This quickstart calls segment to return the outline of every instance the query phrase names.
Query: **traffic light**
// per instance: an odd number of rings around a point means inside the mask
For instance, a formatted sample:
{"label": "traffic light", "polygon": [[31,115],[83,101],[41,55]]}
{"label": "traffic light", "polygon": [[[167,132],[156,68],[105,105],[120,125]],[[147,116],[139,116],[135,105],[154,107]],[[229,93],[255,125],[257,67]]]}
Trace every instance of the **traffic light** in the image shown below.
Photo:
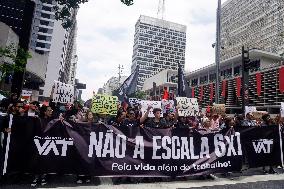
{"label": "traffic light", "polygon": [[249,72],[250,68],[251,64],[250,66],[249,51],[244,49],[244,46],[242,49],[242,59],[243,69],[245,72]]}

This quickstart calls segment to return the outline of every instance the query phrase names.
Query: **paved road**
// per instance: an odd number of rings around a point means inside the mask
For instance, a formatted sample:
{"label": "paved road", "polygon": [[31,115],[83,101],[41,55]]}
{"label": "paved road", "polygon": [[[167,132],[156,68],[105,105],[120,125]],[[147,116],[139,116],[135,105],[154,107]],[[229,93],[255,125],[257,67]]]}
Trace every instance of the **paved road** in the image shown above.
{"label": "paved road", "polygon": [[[262,174],[261,169],[251,169],[249,170],[242,173],[244,174],[233,174],[228,177],[218,174],[214,180],[199,180],[195,177],[190,177],[169,181],[158,182],[143,181],[137,184],[129,183],[125,182],[121,184],[117,185],[113,185],[111,178],[100,178],[100,185],[94,177],[90,184],[86,185],[79,185],[75,184],[76,177],[72,175],[66,176],[51,175],[49,180],[49,184],[43,187],[37,187],[40,188],[45,188],[68,189],[74,188],[79,189],[134,189],[152,189],[156,188],[163,189],[174,189],[178,188],[183,189],[189,188],[194,189],[250,189],[284,189],[284,170],[280,169],[277,169],[278,174],[270,175],[266,175]],[[31,188],[29,182],[33,179],[27,175],[17,184],[13,184],[9,183],[8,184],[0,185],[0,189],[24,189]]]}

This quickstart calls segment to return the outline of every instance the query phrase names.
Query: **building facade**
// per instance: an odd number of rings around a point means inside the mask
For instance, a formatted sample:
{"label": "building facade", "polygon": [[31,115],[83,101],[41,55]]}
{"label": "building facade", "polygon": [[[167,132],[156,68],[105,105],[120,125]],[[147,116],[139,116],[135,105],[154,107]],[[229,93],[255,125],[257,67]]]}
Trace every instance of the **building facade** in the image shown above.
{"label": "building facade", "polygon": [[177,85],[178,80],[177,78],[178,72],[179,71],[166,69],[151,77],[146,79],[143,86],[142,91],[146,92],[146,93],[149,98],[151,97],[154,99],[161,99],[162,96],[165,88],[169,92],[169,96],[172,97],[175,95],[176,95],[178,84]]}
{"label": "building facade", "polygon": [[131,71],[134,72],[137,66],[139,66],[138,85],[137,86],[140,91],[143,86],[145,79],[155,75],[165,69],[178,70],[178,63],[184,68],[185,60],[186,36],[186,26],[179,24],[159,19],[141,15],[136,24],[135,29],[133,52],[132,61]]}
{"label": "building facade", "polygon": [[[250,50],[250,56],[251,64],[254,64],[254,69],[250,69],[249,73],[248,96],[249,106],[256,106],[258,110],[263,110],[272,113],[279,113],[280,103],[284,101],[284,93],[281,93],[280,88],[280,70],[284,65],[282,59],[279,55],[272,53],[259,50]],[[221,62],[220,67],[220,81],[219,85],[220,91],[219,95],[221,103],[225,103],[229,113],[241,113],[242,98],[241,91],[242,90],[241,81],[242,72],[241,67],[241,54]],[[193,96],[199,100],[199,106],[205,108],[213,104],[215,100],[215,89],[216,77],[215,64],[211,64],[211,65],[189,73],[186,75],[186,79],[192,91]],[[260,82],[260,94],[258,94],[257,89],[258,82]]]}
{"label": "building facade", "polygon": [[251,49],[257,49],[277,54],[284,54],[284,0],[249,0],[228,0],[222,5],[221,24],[221,45],[223,48],[221,51],[221,60],[225,60],[235,56],[241,53],[242,45]]}
{"label": "building facade", "polygon": [[49,53],[50,51],[51,44],[53,32],[53,29],[55,21],[55,12],[53,8],[54,4],[55,6],[55,1],[51,0],[47,1],[43,3],[39,0],[35,0],[35,4],[36,4],[34,13],[32,29],[30,41],[30,49],[31,49],[40,54]]}
{"label": "building facade", "polygon": [[76,14],[73,14],[74,18],[73,20],[74,22],[71,28],[65,29],[61,26],[62,22],[56,20],[54,23],[50,49],[48,60],[47,70],[45,76],[45,83],[43,87],[41,87],[40,94],[40,99],[42,100],[46,99],[50,97],[53,84],[55,80],[75,85],[76,70],[77,68],[77,62],[78,58],[76,54],[76,33],[77,29],[76,20]]}

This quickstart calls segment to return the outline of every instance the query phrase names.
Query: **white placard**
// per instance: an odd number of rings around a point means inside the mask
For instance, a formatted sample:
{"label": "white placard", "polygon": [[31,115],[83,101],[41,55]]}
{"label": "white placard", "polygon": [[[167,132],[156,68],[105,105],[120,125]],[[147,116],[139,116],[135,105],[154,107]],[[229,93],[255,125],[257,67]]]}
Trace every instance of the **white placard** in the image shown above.
{"label": "white placard", "polygon": [[53,93],[53,102],[68,103],[74,103],[74,86],[72,85],[66,84],[58,81],[54,81],[54,85],[55,87]]}
{"label": "white placard", "polygon": [[174,101],[172,100],[167,100],[163,99],[161,102],[162,106],[162,110],[164,114],[165,113],[168,111],[175,112]]}
{"label": "white placard", "polygon": [[247,113],[257,112],[256,107],[252,106],[245,106],[245,115],[247,115]]}
{"label": "white placard", "polygon": [[176,98],[177,102],[178,107],[179,105],[179,111],[178,109],[179,116],[186,116],[184,117],[191,116],[198,116],[199,114],[199,108],[197,100],[197,98],[190,98],[182,97],[178,97]]}
{"label": "white placard", "polygon": [[26,98],[26,96],[30,97],[32,95],[32,91],[24,90],[22,90],[22,92],[21,96],[25,96]]}
{"label": "white placard", "polygon": [[141,99],[133,98],[129,98],[129,102],[132,107],[139,105],[140,105]]}
{"label": "white placard", "polygon": [[[142,100],[140,101],[141,105],[141,107],[142,117],[147,111],[148,106],[152,106],[153,107],[150,111],[148,117],[154,117],[153,110],[155,108],[160,108],[161,110],[161,101],[146,101]],[[163,117],[162,111],[161,113],[161,117]]]}
{"label": "white placard", "polygon": [[281,102],[281,110],[280,108],[281,117],[284,117],[284,102]]}

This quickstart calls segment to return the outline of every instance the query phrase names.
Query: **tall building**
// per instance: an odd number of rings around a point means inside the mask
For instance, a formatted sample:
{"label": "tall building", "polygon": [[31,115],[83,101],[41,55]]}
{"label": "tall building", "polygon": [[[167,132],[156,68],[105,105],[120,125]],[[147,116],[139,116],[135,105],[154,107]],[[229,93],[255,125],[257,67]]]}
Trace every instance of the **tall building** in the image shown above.
{"label": "tall building", "polygon": [[251,1],[243,0],[228,0],[222,5],[221,26],[221,45],[224,47],[221,51],[221,60],[225,60],[234,57],[241,53],[241,48],[243,44],[251,49],[257,49],[262,50],[273,53],[280,54],[284,53],[284,0],[255,0]]}
{"label": "tall building", "polygon": [[52,38],[53,30],[55,19],[55,12],[53,8],[54,4],[55,6],[55,1],[50,0],[43,3],[39,0],[35,0],[36,7],[35,8],[33,20],[32,30],[30,42],[30,49],[34,50],[36,52],[42,54],[51,52],[50,51],[51,42]]}
{"label": "tall building", "polygon": [[33,15],[35,7],[35,3],[33,1],[29,0],[24,1],[20,0],[0,0],[0,21],[8,25],[19,37],[19,46],[24,49],[28,51],[29,44],[31,27],[32,23]]}
{"label": "tall building", "polygon": [[73,73],[75,76],[74,68],[76,68],[78,66],[73,63],[77,64],[77,60],[76,49],[74,45],[76,45],[77,27],[76,14],[77,16],[77,11],[76,9],[73,13],[72,18],[73,16],[73,23],[70,29],[69,27],[66,34],[67,36],[67,40],[65,45],[63,49],[63,54],[64,60],[63,58],[63,63],[59,71],[59,76],[60,74],[59,81],[66,83],[74,84],[75,83],[75,79],[74,77],[71,82],[71,76]]}
{"label": "tall building", "polygon": [[136,24],[135,29],[133,52],[131,71],[134,72],[137,65],[139,65],[138,85],[137,86],[140,91],[143,86],[145,79],[155,75],[165,69],[178,70],[178,63],[184,68],[185,60],[186,36],[186,26],[179,24],[159,19],[141,15]]}

